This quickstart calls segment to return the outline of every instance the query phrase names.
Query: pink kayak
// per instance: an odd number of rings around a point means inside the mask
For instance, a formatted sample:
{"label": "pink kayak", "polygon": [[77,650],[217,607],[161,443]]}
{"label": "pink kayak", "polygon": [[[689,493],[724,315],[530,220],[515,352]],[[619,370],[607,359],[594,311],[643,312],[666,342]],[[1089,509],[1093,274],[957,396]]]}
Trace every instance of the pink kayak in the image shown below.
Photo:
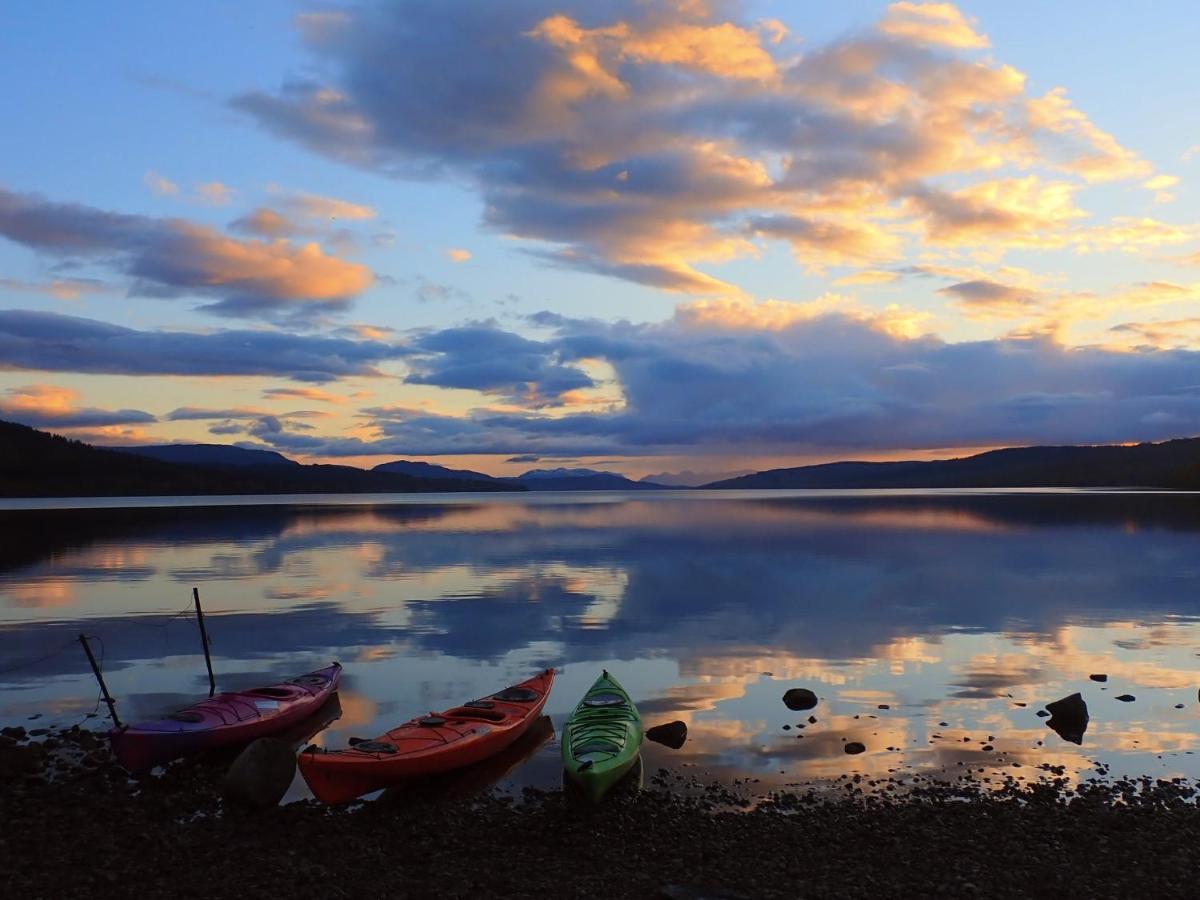
{"label": "pink kayak", "polygon": [[111,730],[109,735],[117,760],[129,773],[141,773],[165,762],[202,751],[247,743],[258,738],[275,734],[301,721],[318,710],[337,689],[341,671],[340,663],[335,664],[278,684],[236,692],[221,693],[156,720],[143,721]]}

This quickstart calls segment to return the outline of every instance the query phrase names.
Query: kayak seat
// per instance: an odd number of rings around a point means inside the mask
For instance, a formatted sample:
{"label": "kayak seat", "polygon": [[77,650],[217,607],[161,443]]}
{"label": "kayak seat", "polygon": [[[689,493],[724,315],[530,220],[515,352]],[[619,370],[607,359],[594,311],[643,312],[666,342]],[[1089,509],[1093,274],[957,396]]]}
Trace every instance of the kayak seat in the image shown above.
{"label": "kayak seat", "polygon": [[492,709],[495,705],[493,701],[487,700],[474,700],[466,702],[463,706],[475,709]]}
{"label": "kayak seat", "polygon": [[264,687],[246,691],[245,693],[249,695],[266,697],[276,699],[286,699],[294,696],[294,692],[283,688]]}
{"label": "kayak seat", "polygon": [[528,688],[514,687],[510,687],[496,694],[492,695],[492,699],[504,702],[510,702],[525,703],[532,702],[538,699],[540,695],[535,691]]}
{"label": "kayak seat", "polygon": [[354,744],[352,749],[365,752],[372,753],[393,754],[397,752],[396,746],[389,742],[373,740],[363,740]]}
{"label": "kayak seat", "polygon": [[300,676],[290,681],[289,683],[304,686],[318,687],[327,683],[329,679],[327,677],[313,673]]}
{"label": "kayak seat", "polygon": [[192,711],[184,710],[170,714],[166,718],[173,721],[196,724],[204,721],[204,716],[199,713]]}
{"label": "kayak seat", "polygon": [[598,692],[584,699],[583,705],[592,708],[612,708],[626,706],[627,704],[626,698],[622,695],[614,692]]}
{"label": "kayak seat", "polygon": [[494,710],[475,708],[467,706],[462,706],[445,711],[445,716],[449,718],[464,719],[482,720],[494,722],[501,722],[508,718],[505,714]]}

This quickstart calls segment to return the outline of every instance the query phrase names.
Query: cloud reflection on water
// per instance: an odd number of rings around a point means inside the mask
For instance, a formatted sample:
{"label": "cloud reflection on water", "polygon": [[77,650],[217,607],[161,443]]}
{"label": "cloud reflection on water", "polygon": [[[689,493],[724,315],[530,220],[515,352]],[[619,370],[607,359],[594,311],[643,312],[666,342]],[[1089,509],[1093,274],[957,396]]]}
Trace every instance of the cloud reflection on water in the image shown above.
{"label": "cloud reflection on water", "polygon": [[[648,749],[649,763],[686,760],[732,773],[813,777],[911,766],[976,765],[982,760],[978,738],[992,734],[1004,760],[1086,767],[1098,752],[1137,766],[1179,766],[1195,744],[1196,622],[1200,609],[1200,513],[1191,497],[1066,495],[648,498],[544,504],[503,500],[452,506],[289,507],[3,514],[7,524],[25,536],[0,555],[0,656],[6,669],[68,643],[81,629],[103,636],[110,685],[137,711],[195,694],[199,656],[192,622],[162,618],[186,606],[190,583],[202,585],[219,673],[247,684],[265,673],[286,676],[339,657],[354,688],[347,712],[323,741],[371,733],[411,714],[486,693],[538,666],[566,667],[547,712],[560,717],[573,705],[573,691],[604,664],[621,672],[651,721],[682,719],[691,736],[681,752]],[[0,676],[7,693],[0,719],[93,693],[82,654],[68,653]],[[1064,744],[1034,716],[1041,703],[1083,689],[1096,721],[1081,751]],[[823,697],[816,726],[784,732],[793,717],[778,699],[787,684],[807,684]],[[942,720],[975,742],[950,748]],[[866,743],[868,753],[848,758],[842,738]],[[1111,690],[1086,680],[1090,672],[1107,672]],[[1133,705],[1112,701],[1125,689],[1139,697]]]}

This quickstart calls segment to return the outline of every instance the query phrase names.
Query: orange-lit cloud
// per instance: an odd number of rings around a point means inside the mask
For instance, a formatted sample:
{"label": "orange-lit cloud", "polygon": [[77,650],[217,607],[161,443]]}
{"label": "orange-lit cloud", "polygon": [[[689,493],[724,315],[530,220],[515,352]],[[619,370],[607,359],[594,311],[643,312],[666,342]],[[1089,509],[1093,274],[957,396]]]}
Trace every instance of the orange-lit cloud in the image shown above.
{"label": "orange-lit cloud", "polygon": [[989,44],[987,36],[977,32],[972,24],[953,3],[911,2],[904,0],[888,5],[885,15],[879,23],[879,30],[887,35],[916,43],[966,49],[986,48]]}
{"label": "orange-lit cloud", "polygon": [[461,248],[451,248],[446,251],[446,255],[452,262],[459,263],[463,263],[469,261],[472,257],[471,251]]}

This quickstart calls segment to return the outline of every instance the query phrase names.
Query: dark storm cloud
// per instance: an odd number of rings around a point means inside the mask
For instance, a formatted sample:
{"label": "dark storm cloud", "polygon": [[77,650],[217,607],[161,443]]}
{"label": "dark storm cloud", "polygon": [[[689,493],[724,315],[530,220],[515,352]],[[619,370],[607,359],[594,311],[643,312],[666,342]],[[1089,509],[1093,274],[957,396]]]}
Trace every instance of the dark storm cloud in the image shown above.
{"label": "dark storm cloud", "polygon": [[565,392],[594,386],[593,380],[578,368],[557,364],[555,347],[492,327],[473,326],[447,329],[427,334],[413,341],[412,348],[414,352],[406,382],[452,388],[472,389],[489,394],[499,394],[532,406],[549,405],[560,399]]}
{"label": "dark storm cloud", "polygon": [[[745,327],[733,329],[698,323],[682,313],[666,323],[647,325],[568,320],[552,315],[537,318],[555,332],[540,342],[501,332],[464,336],[458,328],[420,338],[421,365],[432,371],[456,371],[468,346],[486,374],[485,363],[499,346],[532,357],[540,353],[547,370],[583,356],[608,362],[625,399],[622,407],[545,416],[534,411],[501,413],[481,408],[460,417],[401,407],[371,407],[361,412],[379,431],[377,440],[284,436],[264,436],[275,447],[333,455],[466,453],[608,455],[649,454],[700,448],[728,451],[793,452],[805,448],[843,451],[1049,443],[1094,443],[1164,439],[1200,431],[1200,352],[1180,350],[1131,353],[1063,346],[1048,338],[1006,339],[950,344],[933,337],[909,338],[893,335],[878,323],[838,312],[801,319],[781,328]],[[532,358],[523,364],[536,371]]]}
{"label": "dark storm cloud", "polygon": [[279,332],[230,330],[200,333],[173,331],[143,331],[84,318],[24,310],[0,310],[0,369],[115,374],[204,375],[277,375],[308,382],[327,382],[346,376],[379,375],[377,364],[401,356],[403,349],[388,343],[287,334]]}

